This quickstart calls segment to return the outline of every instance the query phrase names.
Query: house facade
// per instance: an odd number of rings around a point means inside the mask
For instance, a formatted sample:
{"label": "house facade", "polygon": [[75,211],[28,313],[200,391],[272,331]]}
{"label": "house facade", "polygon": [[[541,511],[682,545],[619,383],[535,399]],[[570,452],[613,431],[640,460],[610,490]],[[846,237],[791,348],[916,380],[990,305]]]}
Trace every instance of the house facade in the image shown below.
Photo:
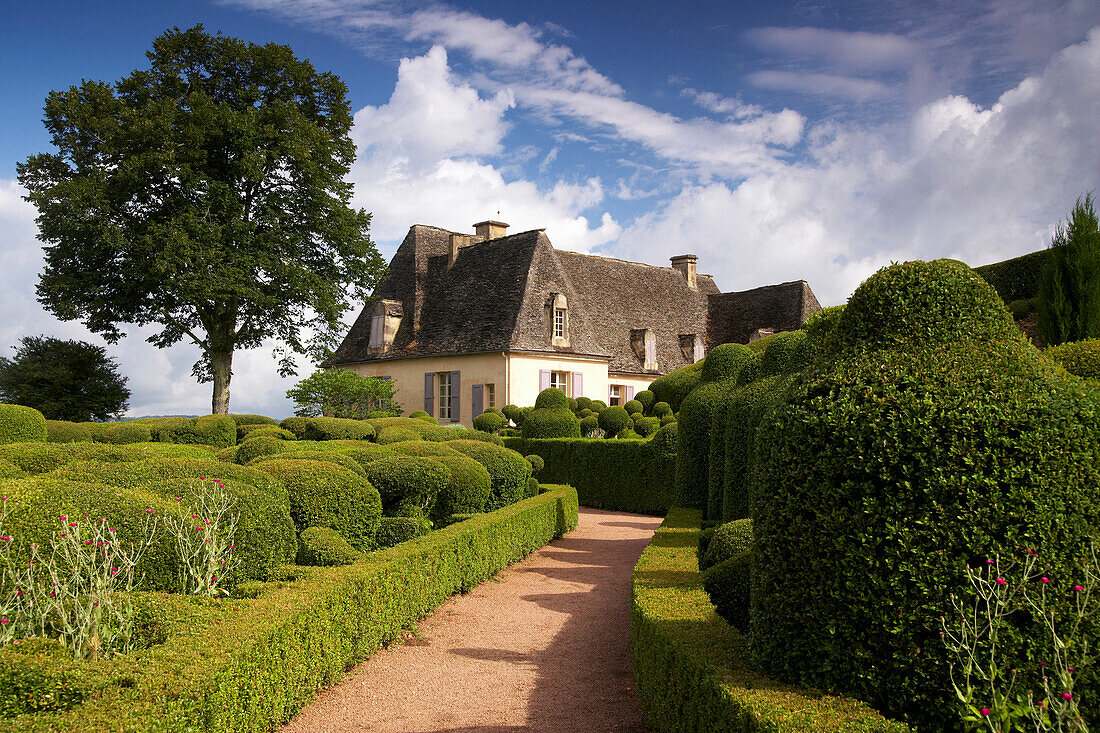
{"label": "house facade", "polygon": [[668,268],[554,249],[542,229],[507,235],[507,224],[489,220],[476,224],[473,235],[422,225],[412,226],[390,263],[390,270],[327,365],[393,380],[405,414],[423,409],[441,421],[472,426],[472,419],[488,407],[533,405],[540,390],[556,386],[572,397],[582,396],[622,405],[660,376],[701,359],[710,344],[749,340],[760,333],[796,328],[820,306],[804,281],[722,295],[709,275],[697,273],[695,255],[674,256]]}

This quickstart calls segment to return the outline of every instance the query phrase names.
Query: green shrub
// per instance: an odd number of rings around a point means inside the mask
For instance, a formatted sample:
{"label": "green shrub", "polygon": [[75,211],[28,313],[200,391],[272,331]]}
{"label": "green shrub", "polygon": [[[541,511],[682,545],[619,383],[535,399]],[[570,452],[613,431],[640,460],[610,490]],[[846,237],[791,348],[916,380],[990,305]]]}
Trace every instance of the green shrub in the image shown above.
{"label": "green shrub", "polygon": [[576,410],[578,414],[583,411],[592,409],[592,401],[589,397],[580,397],[576,398]]}
{"label": "green shrub", "polygon": [[211,457],[211,453],[204,449],[191,446],[181,446],[154,443],[119,446],[91,443],[71,443],[61,444],[39,443],[22,443],[16,444],[0,445],[0,459],[7,460],[29,474],[38,474],[53,471],[62,466],[75,461],[126,462],[152,458],[175,457],[201,460]]}
{"label": "green shrub", "polygon": [[394,451],[389,447],[365,441],[345,441],[335,440],[308,444],[303,447],[311,451],[315,450],[349,456],[362,466],[380,458],[394,455]]}
{"label": "green shrub", "polygon": [[47,423],[42,413],[33,408],[18,405],[0,404],[0,444],[32,442],[45,442],[48,437]]}
{"label": "green shrub", "polygon": [[708,543],[707,551],[700,561],[700,570],[703,571],[733,557],[749,550],[753,544],[752,524],[751,519],[745,518],[724,523],[715,528]]}
{"label": "green shrub", "polygon": [[387,448],[394,453],[411,456],[429,457],[442,456],[458,456],[462,454],[444,443],[419,440],[414,440],[389,444]]}
{"label": "green shrub", "polygon": [[582,437],[591,437],[599,428],[599,420],[598,415],[594,414],[589,416],[585,417],[580,420],[580,429]]}
{"label": "green shrub", "polygon": [[576,413],[579,418],[583,420],[585,418],[596,414],[590,408],[586,408],[580,410]]}
{"label": "green shrub", "polygon": [[287,417],[279,423],[280,427],[289,431],[295,435],[297,439],[302,440],[307,439],[307,432],[310,428],[310,418],[304,417]]}
{"label": "green shrub", "polygon": [[492,492],[492,480],[487,469],[480,462],[462,454],[454,456],[442,456],[432,458],[448,470],[449,474],[447,481],[437,495],[431,514],[433,521],[441,521],[452,515],[474,513],[482,511]]}
{"label": "green shrub", "polygon": [[229,416],[237,426],[250,425],[259,425],[278,426],[278,421],[266,416],[251,414],[230,414]]}
{"label": "green shrub", "polygon": [[413,429],[399,426],[382,428],[378,433],[376,439],[377,443],[381,445],[386,445],[411,441],[422,440],[421,434]]}
{"label": "green shrub", "polygon": [[248,437],[239,447],[235,455],[235,461],[240,465],[246,465],[262,456],[269,456],[286,452],[297,450],[297,446],[280,438],[272,436]]}
{"label": "green shrub", "polygon": [[430,512],[438,495],[448,483],[447,469],[437,461],[413,456],[396,455],[376,460],[364,466],[365,475],[381,496],[384,516],[419,516]]}
{"label": "green shrub", "polygon": [[16,478],[22,478],[28,475],[27,473],[17,466],[9,461],[0,459],[0,480]]}
{"label": "green shrub", "polygon": [[[158,442],[185,444],[207,445],[217,448],[224,448],[236,444],[238,437],[238,427],[232,416],[224,415],[208,415],[195,418],[177,417],[155,418],[146,418],[125,423],[131,425],[139,425],[149,430],[152,440]],[[92,437],[98,441],[102,438]]]}
{"label": "green shrub", "polygon": [[757,371],[753,379],[759,379],[777,375],[793,374],[803,370],[812,362],[816,355],[810,338],[805,330],[774,333],[773,340],[760,357]]}
{"label": "green shrub", "polygon": [[409,417],[412,419],[417,419],[434,424],[438,424],[438,420],[423,410],[418,410],[411,413]]}
{"label": "green shrub", "polygon": [[622,440],[643,440],[642,436],[633,430],[628,428],[627,430],[621,432],[616,438]]}
{"label": "green shrub", "polygon": [[749,628],[752,573],[752,548],[743,551],[712,566],[703,573],[703,586],[719,614],[732,626],[743,633],[748,633]]}
{"label": "green shrub", "polygon": [[1092,379],[1100,379],[1100,339],[1089,339],[1081,341],[1067,343],[1051,347],[1042,352],[1046,357],[1059,364],[1070,373],[1076,376]]}
{"label": "green shrub", "polygon": [[518,427],[521,427],[522,421],[522,414],[520,408],[512,403],[504,406],[501,410],[502,414],[513,424]]}
{"label": "green shrub", "polygon": [[91,440],[95,442],[104,442],[103,439],[111,423],[81,422],[80,425],[88,430]]}
{"label": "green shrub", "polygon": [[524,495],[524,498],[530,498],[538,495],[539,491],[539,483],[537,479],[531,476],[528,480]]}
{"label": "green shrub", "polygon": [[716,503],[710,507],[717,510],[712,518],[728,521],[749,517],[751,512],[753,485],[751,481],[755,468],[758,429],[768,412],[784,393],[790,380],[788,376],[773,376],[734,389],[724,404],[725,414],[724,427],[725,431],[724,452],[719,459],[724,466],[719,485],[707,487],[716,493],[707,498]]}
{"label": "green shrub", "polygon": [[662,427],[677,422],[677,418],[676,415],[669,414],[664,416],[665,417],[660,418],[660,423]]}
{"label": "green shrub", "polygon": [[632,415],[636,413],[640,414],[644,412],[644,408],[641,402],[635,399],[631,399],[623,405],[624,409],[627,411],[628,415]]}
{"label": "green shrub", "polygon": [[458,440],[450,442],[450,446],[479,462],[487,469],[492,481],[492,493],[485,506],[487,512],[506,506],[522,499],[531,470],[530,464],[518,453],[503,447],[476,441]]}
{"label": "green shrub", "polygon": [[825,308],[809,316],[801,328],[805,331],[809,340],[811,349],[818,354],[832,354],[839,350],[837,339],[837,326],[846,307],[844,304]]}
{"label": "green shrub", "polygon": [[702,381],[702,373],[704,361],[701,360],[692,364],[675,370],[651,383],[649,388],[657,402],[664,402],[671,406],[672,412],[677,412],[683,399]]}
{"label": "green shrub", "polygon": [[535,409],[556,409],[569,410],[569,399],[561,389],[551,387],[542,390],[537,397],[534,406]]}
{"label": "green shrub", "polygon": [[315,566],[338,566],[349,565],[362,559],[363,555],[353,547],[336,531],[328,527],[309,527],[300,533],[297,560],[298,565]]}
{"label": "green shrub", "polygon": [[86,426],[79,423],[65,421],[51,420],[46,420],[47,434],[47,442],[57,443],[87,442],[91,441],[91,436],[90,432]]}
{"label": "green shrub", "polygon": [[671,423],[663,425],[657,430],[651,443],[653,448],[658,454],[674,459],[676,454],[676,448],[678,440],[678,429],[676,421],[674,419]]}
{"label": "green shrub", "polygon": [[240,446],[232,446],[227,448],[219,449],[214,454],[216,458],[220,461],[228,463],[235,463],[239,447]]}
{"label": "green shrub", "polygon": [[599,428],[605,432],[607,438],[611,438],[615,437],[631,427],[633,423],[624,407],[620,406],[612,406],[599,413],[598,422]]}
{"label": "green shrub", "polygon": [[545,466],[545,461],[540,455],[536,454],[525,455],[525,459],[532,465],[532,474],[535,475],[542,471]]}
{"label": "green shrub", "polygon": [[248,463],[249,467],[258,468],[258,464],[271,460],[307,460],[333,463],[361,476],[365,475],[361,464],[351,456],[330,451],[314,450],[295,450],[259,456]]}
{"label": "green shrub", "polygon": [[644,414],[648,416],[652,416],[652,410],[656,402],[656,399],[652,391],[647,389],[648,390],[641,390],[635,394],[634,399],[642,405]]}
{"label": "green shrub", "polygon": [[634,430],[640,435],[645,438],[655,435],[660,427],[660,419],[653,417],[646,417],[636,421]]}
{"label": "green shrub", "polygon": [[648,728],[657,731],[712,731],[716,733],[767,731],[782,733],[903,733],[907,727],[888,720],[857,700],[792,687],[761,675],[751,662],[747,639],[716,614],[703,585],[703,577],[695,568],[694,548],[700,531],[698,511],[673,509],[639,559],[632,576],[631,653],[639,695]]}
{"label": "green shrub", "polygon": [[1043,271],[1050,253],[1048,248],[1003,261],[974,268],[975,272],[993,286],[1004,302],[1008,303],[1018,299],[1030,299],[1038,295]]}
{"label": "green shrub", "polygon": [[673,414],[671,407],[667,402],[658,402],[654,404],[651,412],[652,416],[656,417],[660,419]]}
{"label": "green shrub", "polygon": [[709,351],[703,361],[702,382],[708,382],[732,380],[736,379],[747,362],[751,361],[754,357],[753,353],[749,348],[741,344],[729,343],[716,346]]}
{"label": "green shrub", "polygon": [[286,419],[279,425],[284,429],[289,431],[301,440],[369,440],[375,437],[375,428],[371,421],[328,417],[295,417]]}
{"label": "green shrub", "polygon": [[473,419],[473,427],[477,430],[494,434],[504,427],[505,423],[505,419],[501,413],[486,411]]}
{"label": "green shrub", "polygon": [[429,529],[423,519],[401,516],[387,516],[382,518],[377,534],[377,544],[379,548],[386,548],[398,545],[428,533]]}
{"label": "green shrub", "polygon": [[107,423],[105,429],[101,436],[97,436],[97,441],[115,445],[124,445],[136,443],[146,443],[151,441],[152,435],[148,426],[135,422],[123,422],[119,423]]}
{"label": "green shrub", "polygon": [[1008,303],[1007,307],[1014,320],[1018,321],[1024,319],[1033,312],[1033,301],[1029,299],[1018,299]]}
{"label": "green shrub", "polygon": [[499,437],[518,437],[522,434],[519,430],[512,428],[506,428],[501,429],[498,433]]}
{"label": "green shrub", "polygon": [[80,705],[94,686],[79,674],[79,663],[75,662],[71,652],[56,639],[35,638],[17,640],[0,649],[0,718],[7,721],[21,714],[32,715],[69,710]]}
{"label": "green shrub", "polygon": [[380,494],[366,479],[348,470],[327,462],[303,460],[273,460],[257,463],[257,468],[281,480],[288,490],[291,515],[299,531],[312,526],[330,527],[340,533],[352,546],[361,551],[371,550],[382,511]]}
{"label": "green shrub", "polygon": [[290,431],[277,426],[263,425],[246,425],[238,427],[238,440],[242,442],[247,439],[264,436],[273,437],[283,440],[297,440],[297,436]]}
{"label": "green shrub", "polygon": [[536,408],[529,413],[524,420],[521,433],[524,438],[531,439],[535,438],[580,437],[581,433],[580,421],[574,413],[564,408]]}
{"label": "green shrub", "polygon": [[837,324],[838,344],[840,348],[889,348],[905,344],[910,349],[951,344],[961,340],[1000,341],[1024,341],[1002,301],[985,281],[961,262],[941,259],[930,262],[915,261],[886,267],[870,277],[852,295]]}
{"label": "green shrub", "polygon": [[594,413],[599,414],[608,409],[608,405],[604,402],[600,400],[592,400],[591,402],[590,409],[592,409]]}

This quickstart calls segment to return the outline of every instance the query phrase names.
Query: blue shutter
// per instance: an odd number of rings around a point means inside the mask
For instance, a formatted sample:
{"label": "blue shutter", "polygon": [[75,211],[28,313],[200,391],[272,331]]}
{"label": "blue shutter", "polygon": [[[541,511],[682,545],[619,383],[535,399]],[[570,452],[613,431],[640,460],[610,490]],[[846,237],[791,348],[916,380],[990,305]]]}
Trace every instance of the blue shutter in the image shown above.
{"label": "blue shutter", "polygon": [[540,391],[546,389],[550,387],[551,375],[551,370],[540,370],[539,374],[540,384]]}
{"label": "blue shutter", "polygon": [[571,396],[574,398],[578,398],[583,396],[583,373],[578,372],[574,372],[572,376],[572,392]]}
{"label": "blue shutter", "polygon": [[483,413],[483,384],[472,385],[472,392],[471,415],[473,418]]}
{"label": "blue shutter", "polygon": [[425,373],[424,394],[424,410],[429,415],[434,416],[433,406],[434,402],[434,373],[429,372]]}
{"label": "blue shutter", "polygon": [[460,371],[453,371],[450,373],[451,383],[451,388],[450,409],[451,415],[450,419],[454,422],[460,421],[460,396],[461,392]]}

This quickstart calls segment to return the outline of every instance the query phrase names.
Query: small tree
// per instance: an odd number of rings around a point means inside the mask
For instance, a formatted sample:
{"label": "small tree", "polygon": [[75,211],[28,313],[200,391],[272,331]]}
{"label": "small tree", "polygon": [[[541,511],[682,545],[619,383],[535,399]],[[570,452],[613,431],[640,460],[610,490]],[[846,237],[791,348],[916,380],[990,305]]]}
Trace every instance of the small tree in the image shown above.
{"label": "small tree", "polygon": [[105,348],[86,342],[42,336],[28,336],[21,339],[14,359],[0,358],[0,401],[28,406],[39,410],[46,418],[78,422],[107,420],[119,417],[127,408],[130,391],[126,386],[126,378],[117,373],[118,363],[107,355]]}
{"label": "small tree", "polygon": [[57,152],[37,154],[18,165],[19,179],[38,211],[39,238],[45,243],[45,267],[37,287],[40,303],[62,320],[79,320],[112,343],[123,335],[118,324],[158,325],[149,341],[162,349],[186,338],[202,351],[193,371],[200,381],[213,381],[212,412],[228,413],[233,352],[276,338],[281,375],[293,374],[292,352],[307,353],[301,330],[308,326],[330,346],[348,305],[348,294],[365,298],[384,272],[384,263],[367,235],[370,214],[349,207],[352,186],[345,178],[356,155],[349,131],[353,122],[345,84],[332,73],[320,73],[285,46],[253,44],[204,32],[201,25],[187,30],[172,29],[153,41],[149,69],[135,71],[113,85],[93,80],[47,96],[44,120]]}
{"label": "small tree", "polygon": [[403,411],[394,400],[396,389],[392,381],[374,377],[367,377],[346,369],[319,370],[299,382],[295,387],[287,391],[286,396],[296,402],[295,415],[303,417],[325,416],[356,419],[363,419],[371,411],[381,411],[397,417]]}
{"label": "small tree", "polygon": [[1100,230],[1091,192],[1079,198],[1065,221],[1059,224],[1054,233],[1040,286],[1037,307],[1037,314],[1040,331],[1048,346],[1090,338],[1100,337]]}

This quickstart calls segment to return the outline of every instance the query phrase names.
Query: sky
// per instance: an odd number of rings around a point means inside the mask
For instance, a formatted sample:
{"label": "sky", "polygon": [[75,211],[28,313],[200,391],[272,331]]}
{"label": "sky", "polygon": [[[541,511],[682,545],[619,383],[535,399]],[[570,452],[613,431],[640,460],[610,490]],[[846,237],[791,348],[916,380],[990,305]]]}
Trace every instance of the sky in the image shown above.
{"label": "sky", "polygon": [[[724,292],[805,278],[824,305],[843,303],[862,280],[891,261],[951,257],[978,266],[1043,248],[1078,196],[1100,185],[1100,3],[1096,0],[1008,0],[977,2],[886,0],[613,1],[587,4],[564,0],[453,3],[395,0],[265,0],[69,2],[42,0],[8,6],[0,33],[0,318],[0,353],[8,355],[21,336],[42,334],[105,343],[77,322],[60,322],[37,303],[34,289],[43,259],[33,210],[16,179],[16,163],[52,148],[41,118],[45,95],[89,79],[112,82],[143,67],[153,38],[170,28],[196,25],[259,44],[277,42],[345,80],[355,118],[354,205],[372,212],[371,236],[387,261],[413,223],[472,232],[473,222],[500,217],[515,232],[544,227],[555,247],[668,266],[670,256],[691,252]],[[190,376],[198,351],[185,343],[161,351],[144,340],[152,331],[128,326],[126,339],[107,347],[132,389],[129,415],[209,413],[210,388]],[[294,407],[284,394],[295,380],[278,378],[271,344],[235,355],[231,410],[285,417]],[[312,369],[303,358],[299,378]]]}

